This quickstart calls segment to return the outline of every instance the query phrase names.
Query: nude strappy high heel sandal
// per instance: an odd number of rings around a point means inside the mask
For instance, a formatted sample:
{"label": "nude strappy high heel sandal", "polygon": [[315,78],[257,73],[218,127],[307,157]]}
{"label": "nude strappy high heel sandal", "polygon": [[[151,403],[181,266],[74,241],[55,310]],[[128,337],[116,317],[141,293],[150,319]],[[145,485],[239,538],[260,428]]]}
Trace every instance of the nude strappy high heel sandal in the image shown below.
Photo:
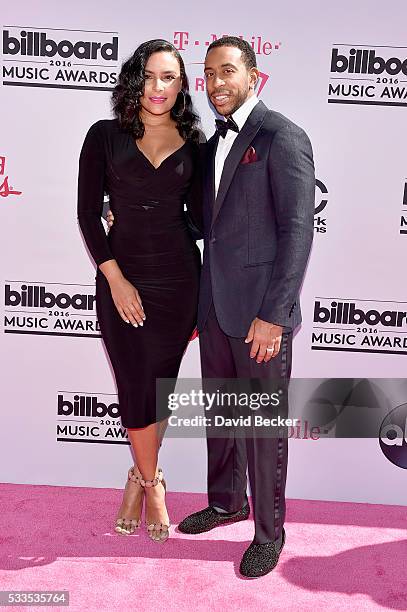
{"label": "nude strappy high heel sandal", "polygon": [[[149,523],[146,515],[146,521],[147,531],[149,536],[152,540],[157,542],[164,543],[168,539],[169,535],[169,531],[170,523],[168,525],[163,523]],[[166,482],[163,476],[162,468],[158,468],[158,475],[152,480],[144,480],[142,477],[139,481],[139,483],[142,487],[146,488],[154,487],[161,483],[164,488],[165,493],[166,491]]]}
{"label": "nude strappy high heel sandal", "polygon": [[[115,530],[116,532],[122,535],[129,535],[135,532],[135,530],[139,528],[141,524],[141,516],[143,504],[144,494],[144,488],[140,491],[142,499],[140,510],[140,515],[138,519],[132,519],[121,517],[116,518]],[[141,473],[137,471],[136,475],[134,466],[129,469],[128,474],[128,479],[126,483],[126,489],[130,480],[140,486]]]}

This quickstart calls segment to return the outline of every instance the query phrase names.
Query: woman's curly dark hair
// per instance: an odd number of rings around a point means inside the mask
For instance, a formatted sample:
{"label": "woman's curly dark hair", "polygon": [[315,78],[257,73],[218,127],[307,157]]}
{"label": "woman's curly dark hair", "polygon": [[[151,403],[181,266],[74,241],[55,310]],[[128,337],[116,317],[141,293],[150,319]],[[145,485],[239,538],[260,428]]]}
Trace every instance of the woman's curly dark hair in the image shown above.
{"label": "woman's curly dark hair", "polygon": [[177,129],[184,140],[189,139],[198,143],[199,137],[199,132],[197,128],[199,117],[194,111],[189,90],[189,84],[183,60],[179,52],[174,45],[162,39],[154,39],[141,44],[129,59],[123,63],[118,79],[118,82],[113,91],[112,98],[112,108],[122,128],[132,133],[136,139],[142,138],[144,134],[144,126],[139,116],[140,106],[139,100],[144,91],[146,65],[150,56],[157,52],[171,52],[179,61],[182,90],[178,95],[175,105],[171,110],[171,116],[176,122]]}

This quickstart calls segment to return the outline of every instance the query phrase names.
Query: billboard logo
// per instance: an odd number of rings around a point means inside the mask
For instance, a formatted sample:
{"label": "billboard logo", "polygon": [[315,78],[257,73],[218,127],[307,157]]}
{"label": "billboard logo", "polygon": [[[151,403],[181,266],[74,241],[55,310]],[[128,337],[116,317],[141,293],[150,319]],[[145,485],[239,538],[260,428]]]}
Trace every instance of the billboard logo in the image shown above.
{"label": "billboard logo", "polygon": [[313,325],[311,344],[311,350],[361,352],[400,355],[407,355],[407,339],[406,335],[407,323],[407,303],[398,302],[341,298],[316,297],[314,302]]}
{"label": "billboard logo", "polygon": [[57,400],[57,413],[56,436],[57,442],[72,442],[118,444],[129,444],[126,430],[121,424],[119,413],[119,406],[116,394],[58,391]]}
{"label": "billboard logo", "polygon": [[43,87],[51,88],[97,90],[106,91],[112,90],[117,81],[118,55],[119,38],[117,32],[108,32],[80,30],[7,26],[2,31],[3,85],[8,86]]}
{"label": "billboard logo", "polygon": [[407,106],[407,89],[406,85],[407,65],[407,47],[380,46],[376,49],[366,45],[357,45],[339,44],[332,47],[328,91],[328,103],[369,105],[392,106]]}
{"label": "billboard logo", "polygon": [[101,337],[95,306],[95,285],[76,285],[72,284],[20,281],[5,281],[4,290],[4,308],[3,329],[4,333],[44,335],[84,337]]}

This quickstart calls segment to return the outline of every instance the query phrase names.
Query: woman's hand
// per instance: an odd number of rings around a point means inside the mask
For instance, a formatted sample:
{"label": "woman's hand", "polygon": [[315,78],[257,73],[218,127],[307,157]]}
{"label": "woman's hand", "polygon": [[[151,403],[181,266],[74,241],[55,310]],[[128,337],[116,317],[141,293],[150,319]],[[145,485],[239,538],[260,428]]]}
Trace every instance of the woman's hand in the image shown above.
{"label": "woman's hand", "polygon": [[113,226],[114,222],[114,216],[111,210],[109,209],[107,212],[106,217],[106,221],[108,225],[109,229]]}
{"label": "woman's hand", "polygon": [[138,290],[128,281],[123,277],[109,281],[109,283],[113,300],[118,311],[123,320],[127,323],[131,323],[133,326],[138,327],[138,325],[143,326],[143,322],[146,318]]}
{"label": "woman's hand", "polygon": [[131,323],[134,327],[143,326],[143,322],[146,318],[138,290],[124,277],[115,259],[113,259],[102,263],[99,267],[106,278],[109,284],[113,301],[121,317],[127,323]]}

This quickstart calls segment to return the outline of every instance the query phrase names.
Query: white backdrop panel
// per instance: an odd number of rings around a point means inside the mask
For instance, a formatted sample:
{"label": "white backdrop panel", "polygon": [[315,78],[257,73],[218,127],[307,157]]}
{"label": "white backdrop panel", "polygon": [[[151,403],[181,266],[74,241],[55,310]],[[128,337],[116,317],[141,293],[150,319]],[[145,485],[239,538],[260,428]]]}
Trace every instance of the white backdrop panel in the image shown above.
{"label": "white backdrop panel", "polygon": [[[46,287],[46,291],[93,294],[95,270],[84,247],[76,222],[76,188],[78,156],[87,128],[98,119],[110,117],[110,91],[28,86],[36,79],[18,78],[17,67],[50,67],[50,59],[9,54],[3,41],[22,32],[46,32],[57,40],[119,40],[118,67],[143,40],[162,37],[180,46],[190,77],[191,91],[208,137],[213,132],[213,117],[202,89],[202,64],[207,42],[223,34],[242,35],[267,51],[258,55],[258,67],[267,78],[259,95],[268,106],[290,117],[307,131],[313,144],[317,177],[327,188],[327,205],[316,218],[317,230],[302,294],[304,324],[295,337],[293,371],[294,377],[404,377],[407,348],[390,346],[396,337],[403,341],[407,326],[368,325],[368,332],[358,331],[358,326],[327,322],[327,336],[347,326],[356,344],[338,343],[335,352],[326,340],[312,340],[319,324],[313,320],[316,301],[326,306],[334,299],[355,304],[356,308],[403,311],[407,303],[404,264],[406,235],[400,233],[405,176],[406,106],[378,105],[377,101],[403,103],[402,94],[381,98],[389,74],[373,75],[330,72],[332,50],[369,49],[384,58],[407,56],[404,46],[407,8],[403,0],[386,3],[344,0],[338,5],[315,0],[281,3],[257,0],[255,7],[236,3],[232,11],[211,0],[202,8],[186,2],[156,4],[152,15],[151,5],[119,0],[115,3],[84,2],[57,3],[46,0],[33,5],[13,3],[2,16],[3,42],[1,100],[0,175],[3,233],[0,269],[2,288],[2,399],[1,480],[8,482],[88,486],[122,486],[130,460],[128,445],[57,441],[57,394],[87,394],[115,401],[115,386],[100,338],[33,334],[28,321],[46,317],[46,331],[59,331],[54,327],[64,310],[12,304],[23,284]],[[406,471],[390,463],[382,453],[377,440],[291,440],[287,494],[291,497],[407,504]],[[206,449],[204,440],[168,440],[164,443],[161,460],[173,490],[205,491]],[[359,85],[368,83],[375,84],[375,104],[361,104],[367,97],[353,96],[353,104],[328,103],[328,84]],[[189,346],[181,368],[181,377],[199,377],[199,354],[197,340]],[[97,324],[93,309],[82,312],[82,320]],[[382,339],[372,352],[371,338]],[[73,310],[68,320],[81,320]],[[398,87],[407,77],[400,72]],[[317,188],[316,203],[322,198]]]}

